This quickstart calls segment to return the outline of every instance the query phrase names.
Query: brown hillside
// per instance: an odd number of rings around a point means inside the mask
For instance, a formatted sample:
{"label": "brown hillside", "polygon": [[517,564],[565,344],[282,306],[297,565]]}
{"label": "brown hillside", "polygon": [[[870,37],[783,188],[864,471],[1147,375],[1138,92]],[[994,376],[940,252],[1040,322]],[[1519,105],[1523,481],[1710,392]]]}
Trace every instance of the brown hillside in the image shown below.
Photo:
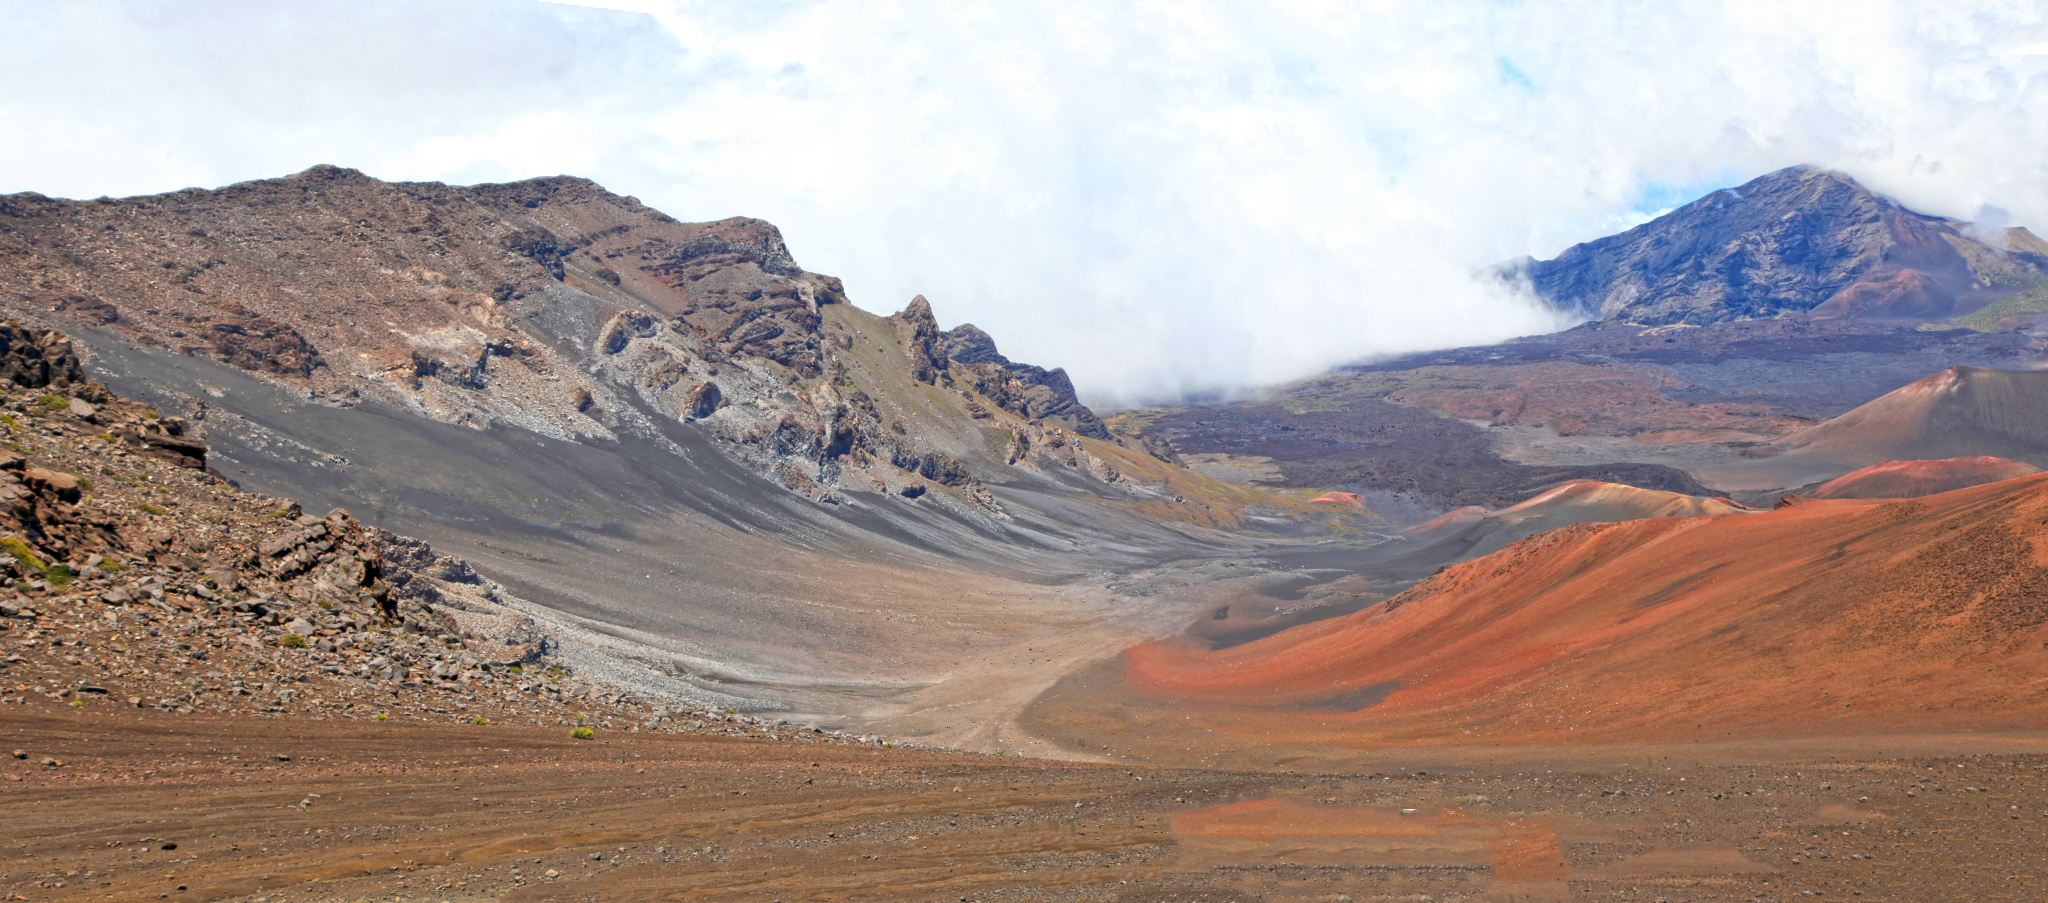
{"label": "brown hillside", "polygon": [[2048,371],[2017,371],[1955,366],[1917,381],[1812,428],[1779,441],[1800,459],[1831,461],[1857,468],[1887,461],[1936,460],[1969,456],[1991,455],[2048,467]]}

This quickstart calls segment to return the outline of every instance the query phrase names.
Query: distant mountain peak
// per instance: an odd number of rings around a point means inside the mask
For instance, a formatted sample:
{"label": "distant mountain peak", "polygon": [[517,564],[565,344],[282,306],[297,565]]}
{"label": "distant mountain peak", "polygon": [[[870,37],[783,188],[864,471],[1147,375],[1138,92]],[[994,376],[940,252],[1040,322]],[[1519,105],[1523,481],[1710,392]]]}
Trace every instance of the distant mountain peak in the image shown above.
{"label": "distant mountain peak", "polygon": [[2031,233],[2018,229],[1998,246],[1986,244],[1966,225],[1915,212],[1838,171],[1804,163],[1766,174],[1735,187],[1717,190],[1625,232],[1573,246],[1551,261],[1517,260],[1508,267],[1526,276],[1536,294],[1558,309],[1600,322],[1652,325],[1698,325],[1735,320],[1786,317],[1942,320],[1964,315],[2048,279],[2048,255]]}

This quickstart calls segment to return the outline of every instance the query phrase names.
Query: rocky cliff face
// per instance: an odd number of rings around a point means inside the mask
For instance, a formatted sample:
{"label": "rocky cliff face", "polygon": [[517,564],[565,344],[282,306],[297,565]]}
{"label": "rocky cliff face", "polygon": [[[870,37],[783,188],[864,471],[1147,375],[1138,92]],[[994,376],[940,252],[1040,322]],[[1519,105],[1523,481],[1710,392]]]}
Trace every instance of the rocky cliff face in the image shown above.
{"label": "rocky cliff face", "polygon": [[1627,232],[1572,247],[1552,261],[1519,260],[1506,270],[1526,278],[1539,296],[1560,309],[1595,321],[1652,325],[1690,325],[1794,315],[1834,318],[1941,320],[1963,315],[2048,279],[2048,246],[2022,228],[2007,230],[1989,243],[1967,226],[1910,211],[1840,174],[1802,165],[1763,176],[1737,188],[1719,191]]}
{"label": "rocky cliff face", "polygon": [[0,199],[0,311],[50,326],[104,329],[146,346],[222,362],[288,386],[316,403],[347,408],[373,401],[449,424],[519,427],[558,440],[663,439],[661,421],[695,422],[731,454],[795,492],[829,502],[848,489],[946,498],[986,514],[1003,515],[981,480],[1007,478],[1014,442],[983,427],[1022,431],[1038,421],[1099,440],[1119,442],[1077,398],[1064,372],[1010,363],[973,327],[941,334],[923,297],[886,322],[849,306],[839,280],[799,268],[774,226],[752,218],[685,224],[582,179],[564,177],[476,187],[382,182],[352,170],[323,165],[286,178],[149,197],[76,202],[23,194]]}
{"label": "rocky cliff face", "polygon": [[1047,370],[1041,367],[1013,362],[998,352],[993,337],[971,324],[964,324],[945,334],[945,357],[963,371],[964,377],[976,390],[1005,410],[1022,417],[1057,424],[1082,435],[1105,440],[1113,438],[1111,433],[1093,411],[1080,403],[1071,380],[1062,368]]}

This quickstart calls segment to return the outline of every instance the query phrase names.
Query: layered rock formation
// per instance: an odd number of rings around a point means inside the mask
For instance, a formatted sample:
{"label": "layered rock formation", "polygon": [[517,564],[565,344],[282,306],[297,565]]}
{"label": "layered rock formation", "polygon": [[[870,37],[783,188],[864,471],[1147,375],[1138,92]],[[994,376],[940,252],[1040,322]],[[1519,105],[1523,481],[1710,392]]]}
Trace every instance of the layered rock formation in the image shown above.
{"label": "layered rock formation", "polygon": [[1734,320],[1804,315],[1822,318],[1947,319],[1968,313],[2048,279],[2048,245],[2022,228],[1987,237],[1963,224],[1921,214],[1873,193],[1845,175],[1801,165],[1766,175],[1736,188],[1716,192],[1626,232],[1574,246],[1551,261],[1522,260],[1508,266],[1510,274],[1526,277],[1538,296],[1563,311],[1604,323],[1703,325]]}
{"label": "layered rock formation", "polygon": [[[988,514],[1003,515],[976,472],[1014,459],[1007,442],[990,442],[968,423],[976,410],[1015,432],[1036,420],[1098,440],[1119,442],[1077,398],[1064,373],[1009,362],[972,326],[943,335],[921,296],[888,324],[849,306],[840,281],[799,268],[774,226],[752,218],[685,224],[585,180],[565,177],[469,187],[378,181],[353,170],[323,165],[291,177],[151,197],[75,202],[22,193],[0,201],[0,309],[34,322],[110,331],[140,344],[218,361],[290,386],[319,403],[345,407],[375,402],[457,425],[518,427],[561,440],[660,439],[662,420],[695,422],[750,467],[811,498],[836,500],[841,489],[921,495],[929,488]],[[948,388],[937,398],[906,398],[907,383]]]}

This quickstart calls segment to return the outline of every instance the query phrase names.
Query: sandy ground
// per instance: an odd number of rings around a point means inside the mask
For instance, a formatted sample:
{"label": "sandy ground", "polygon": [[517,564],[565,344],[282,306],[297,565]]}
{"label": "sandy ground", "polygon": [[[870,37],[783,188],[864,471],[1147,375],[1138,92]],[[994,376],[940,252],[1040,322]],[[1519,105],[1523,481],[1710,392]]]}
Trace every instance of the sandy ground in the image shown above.
{"label": "sandy ground", "polygon": [[1415,762],[1320,774],[1158,768],[854,747],[825,748],[723,738],[608,735],[582,742],[546,729],[304,722],[29,708],[0,711],[0,747],[26,757],[0,760],[0,895],[9,900],[516,901],[569,900],[1487,900],[2040,900],[2048,824],[2048,757],[2040,753],[1926,756],[1959,739],[1895,739],[1882,755],[1809,746],[1724,748],[1705,758],[1649,747],[1503,751],[1425,767]]}

